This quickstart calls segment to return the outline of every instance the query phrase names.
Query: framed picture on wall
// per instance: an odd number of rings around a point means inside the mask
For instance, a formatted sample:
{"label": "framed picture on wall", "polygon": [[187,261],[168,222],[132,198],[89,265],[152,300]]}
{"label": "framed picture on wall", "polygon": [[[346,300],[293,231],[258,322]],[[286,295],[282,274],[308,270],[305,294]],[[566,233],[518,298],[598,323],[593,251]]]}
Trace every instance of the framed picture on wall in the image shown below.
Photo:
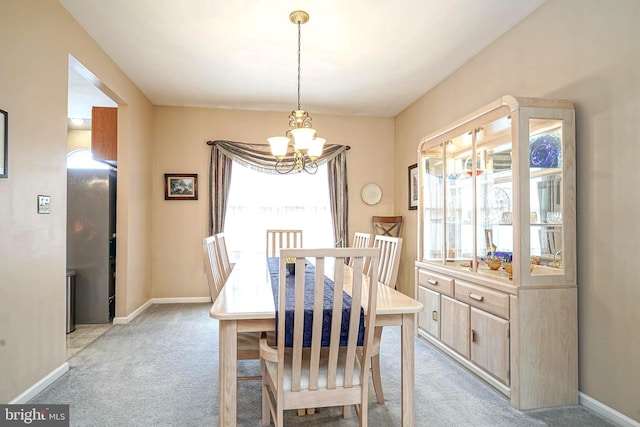
{"label": "framed picture on wall", "polygon": [[164,173],[165,181],[165,200],[198,200],[197,174]]}
{"label": "framed picture on wall", "polygon": [[8,178],[7,169],[8,163],[7,159],[8,147],[8,114],[5,110],[0,110],[0,178]]}
{"label": "framed picture on wall", "polygon": [[418,204],[418,172],[417,163],[408,167],[408,210],[417,210]]}

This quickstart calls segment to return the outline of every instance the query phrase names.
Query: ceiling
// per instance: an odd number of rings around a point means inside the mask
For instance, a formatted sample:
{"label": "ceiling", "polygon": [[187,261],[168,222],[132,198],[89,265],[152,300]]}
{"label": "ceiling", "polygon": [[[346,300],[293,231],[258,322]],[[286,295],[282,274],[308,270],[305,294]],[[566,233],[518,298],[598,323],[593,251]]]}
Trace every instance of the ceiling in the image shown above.
{"label": "ceiling", "polygon": [[[301,107],[311,113],[392,117],[399,113],[542,4],[545,0],[287,0],[58,0],[155,105],[262,110],[290,112],[297,106],[297,28],[288,19],[290,11],[301,9],[309,13],[310,19],[301,29]],[[113,102],[81,75],[70,72],[69,117],[90,117],[90,106]]]}

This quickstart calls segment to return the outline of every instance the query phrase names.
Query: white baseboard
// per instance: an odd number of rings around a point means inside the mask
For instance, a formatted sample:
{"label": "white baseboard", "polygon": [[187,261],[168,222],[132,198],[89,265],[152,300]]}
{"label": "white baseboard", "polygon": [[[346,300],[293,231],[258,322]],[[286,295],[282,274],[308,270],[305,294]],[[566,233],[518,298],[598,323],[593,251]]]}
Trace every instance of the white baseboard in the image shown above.
{"label": "white baseboard", "polygon": [[113,324],[128,324],[136,317],[149,307],[154,304],[186,303],[202,303],[211,302],[211,297],[176,297],[174,298],[153,298],[149,300],[142,305],[132,313],[128,316],[124,317],[115,317],[113,320]]}
{"label": "white baseboard", "polygon": [[184,303],[200,303],[211,302],[211,297],[176,297],[174,298],[153,298],[152,301],[155,304]]}
{"label": "white baseboard", "polygon": [[630,427],[640,427],[640,423],[589,396],[579,391],[579,404],[586,407],[619,426]]}
{"label": "white baseboard", "polygon": [[114,324],[127,324],[129,323],[136,317],[153,304],[153,299],[150,299],[133,312],[128,316],[124,317],[114,317],[113,321],[111,322]]}
{"label": "white baseboard", "polygon": [[69,371],[69,364],[65,362],[57,368],[52,371],[44,377],[30,387],[14,399],[8,403],[10,404],[25,404],[39,393],[42,391],[67,372]]}

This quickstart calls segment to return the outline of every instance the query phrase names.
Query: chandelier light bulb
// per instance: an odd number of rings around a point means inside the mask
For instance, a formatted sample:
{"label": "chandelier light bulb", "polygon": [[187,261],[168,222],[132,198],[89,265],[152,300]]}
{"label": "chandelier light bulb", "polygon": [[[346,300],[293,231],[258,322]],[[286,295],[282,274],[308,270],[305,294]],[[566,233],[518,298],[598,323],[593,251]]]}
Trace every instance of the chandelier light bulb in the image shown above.
{"label": "chandelier light bulb", "polygon": [[310,143],[309,148],[307,153],[312,160],[314,160],[318,158],[322,153],[323,147],[326,141],[325,139],[320,137],[316,137],[316,138],[311,140]]}
{"label": "chandelier light bulb", "polygon": [[272,154],[279,159],[282,159],[287,154],[287,150],[289,142],[289,138],[284,136],[276,136],[268,138],[268,141],[271,147]]}
{"label": "chandelier light bulb", "polygon": [[296,150],[304,152],[310,148],[311,141],[314,137],[316,133],[315,129],[311,128],[298,128],[290,130],[294,140],[294,145]]}

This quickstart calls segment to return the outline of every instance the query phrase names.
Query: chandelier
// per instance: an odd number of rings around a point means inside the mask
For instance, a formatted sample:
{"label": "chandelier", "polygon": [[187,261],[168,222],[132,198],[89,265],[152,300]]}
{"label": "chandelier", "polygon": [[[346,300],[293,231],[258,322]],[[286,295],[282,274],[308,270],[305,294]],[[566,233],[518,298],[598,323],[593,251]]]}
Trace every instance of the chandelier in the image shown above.
{"label": "chandelier", "polygon": [[[301,109],[300,98],[300,67],[301,25],[309,21],[309,14],[304,11],[295,11],[290,13],[289,18],[292,23],[297,24],[298,30],[297,73],[297,109],[291,112],[289,119],[289,128],[284,136],[277,136],[268,138],[272,153],[277,159],[275,169],[278,173],[285,174],[295,171],[299,173],[303,171],[312,174],[316,173],[318,167],[316,160],[322,153],[325,139],[317,136],[316,132],[311,123],[312,119],[308,112]],[[293,156],[287,155],[289,151],[289,146],[293,141]]]}

